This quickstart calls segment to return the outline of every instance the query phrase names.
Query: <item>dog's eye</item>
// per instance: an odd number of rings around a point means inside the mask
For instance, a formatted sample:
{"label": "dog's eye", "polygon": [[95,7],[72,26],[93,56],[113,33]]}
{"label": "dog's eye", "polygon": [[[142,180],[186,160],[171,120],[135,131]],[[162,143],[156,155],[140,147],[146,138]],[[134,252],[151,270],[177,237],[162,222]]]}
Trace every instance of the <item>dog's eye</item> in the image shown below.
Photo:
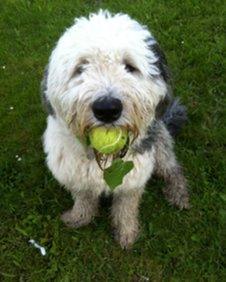
{"label": "dog's eye", "polygon": [[73,76],[78,76],[82,74],[85,70],[87,65],[88,65],[89,62],[85,59],[83,61],[82,59],[75,69],[73,73]]}
{"label": "dog's eye", "polygon": [[126,71],[130,73],[134,73],[138,71],[135,67],[130,64],[126,63],[125,66]]}
{"label": "dog's eye", "polygon": [[76,76],[82,74],[83,70],[84,72],[84,67],[85,66],[81,65],[77,67],[74,72],[74,76]]}

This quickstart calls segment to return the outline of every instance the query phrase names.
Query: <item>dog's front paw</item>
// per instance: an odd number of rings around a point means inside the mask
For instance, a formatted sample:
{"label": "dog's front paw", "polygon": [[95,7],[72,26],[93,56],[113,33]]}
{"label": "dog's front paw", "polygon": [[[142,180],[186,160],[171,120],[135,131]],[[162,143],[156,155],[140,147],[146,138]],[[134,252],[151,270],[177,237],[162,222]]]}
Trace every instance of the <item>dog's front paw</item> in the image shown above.
{"label": "dog's front paw", "polygon": [[123,250],[124,249],[130,249],[136,240],[138,236],[139,232],[138,226],[133,228],[125,228],[127,229],[118,228],[114,230],[114,234],[115,240],[119,243]]}
{"label": "dog's front paw", "polygon": [[61,219],[65,224],[65,225],[69,227],[78,228],[85,225],[89,224],[92,219],[92,216],[85,214],[81,214],[83,213],[76,212],[72,209],[65,212],[61,215]]}

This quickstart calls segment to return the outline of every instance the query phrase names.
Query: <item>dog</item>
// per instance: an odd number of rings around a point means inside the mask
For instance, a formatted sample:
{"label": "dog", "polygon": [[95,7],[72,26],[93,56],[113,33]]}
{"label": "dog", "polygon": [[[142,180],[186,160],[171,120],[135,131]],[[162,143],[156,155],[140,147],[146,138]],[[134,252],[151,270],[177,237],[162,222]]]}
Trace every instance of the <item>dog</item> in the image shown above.
{"label": "dog", "polygon": [[[147,28],[125,14],[114,14],[101,10],[96,13],[90,14],[88,18],[83,17],[75,19],[74,24],[63,33],[53,50],[46,68],[42,84],[42,98],[48,113],[47,127],[43,136],[43,143],[47,165],[53,175],[71,194],[74,200],[74,204],[71,210],[65,212],[61,218],[68,226],[77,228],[87,224],[97,215],[99,199],[103,193],[112,195],[111,217],[116,241],[120,243],[121,247],[126,249],[132,246],[138,236],[139,231],[138,214],[139,203],[146,184],[153,174],[161,177],[167,182],[163,192],[169,203],[175,205],[181,209],[189,207],[189,197],[185,178],[176,158],[173,147],[173,139],[186,120],[186,110],[178,99],[173,98],[170,83],[170,77],[166,59],[156,40]],[[130,145],[123,159],[133,161],[134,167],[125,177],[122,184],[111,193],[103,178],[103,173],[96,160],[92,148],[86,145],[84,140],[88,130],[98,126],[127,128],[134,139]]]}

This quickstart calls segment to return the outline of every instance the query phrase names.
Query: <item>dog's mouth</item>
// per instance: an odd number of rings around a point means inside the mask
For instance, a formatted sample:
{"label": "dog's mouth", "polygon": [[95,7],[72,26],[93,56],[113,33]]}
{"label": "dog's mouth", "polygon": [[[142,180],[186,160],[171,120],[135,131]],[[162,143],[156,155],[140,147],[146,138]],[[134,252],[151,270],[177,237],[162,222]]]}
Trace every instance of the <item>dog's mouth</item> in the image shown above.
{"label": "dog's mouth", "polygon": [[[106,152],[102,150],[97,150],[99,149],[91,144],[90,136],[90,132],[97,127],[94,126],[93,128],[87,128],[86,133],[82,136],[85,136],[85,143],[88,149],[88,150],[96,161],[100,168],[103,170],[107,167],[115,160],[124,158],[134,142],[138,135],[137,131],[133,130],[132,132],[131,127],[123,127],[124,134],[126,131],[126,139],[125,143],[122,148],[118,150],[109,152]],[[108,127],[104,127],[104,130],[108,131],[109,129],[109,125]],[[114,130],[114,126],[112,127],[110,127],[110,128]],[[119,127],[115,127],[116,129]],[[119,129],[120,131],[120,126]]]}
{"label": "dog's mouth", "polygon": [[95,149],[93,149],[93,150],[98,166],[102,169],[100,170],[104,170],[109,162],[112,163],[113,161],[113,160],[121,158],[119,159],[122,159],[127,154],[130,144],[130,138],[128,137],[125,145],[121,150],[116,153],[108,155],[109,154],[104,154],[99,152]]}
{"label": "dog's mouth", "polygon": [[[139,134],[138,126],[129,124],[123,125],[108,124],[98,125],[90,123],[84,123],[83,126],[76,126],[79,125],[75,122],[75,116],[77,115],[71,115],[67,122],[68,126],[74,134],[80,141],[83,144],[87,147],[87,156],[90,160],[91,159],[95,158],[99,166],[102,170],[110,163],[114,160],[120,158],[120,159],[124,158]],[[89,133],[94,129],[100,127],[107,129],[105,130],[107,130],[111,128],[123,128],[124,131],[127,132],[127,139],[125,145],[121,149],[111,153],[105,153],[101,152],[91,145],[89,137]]]}

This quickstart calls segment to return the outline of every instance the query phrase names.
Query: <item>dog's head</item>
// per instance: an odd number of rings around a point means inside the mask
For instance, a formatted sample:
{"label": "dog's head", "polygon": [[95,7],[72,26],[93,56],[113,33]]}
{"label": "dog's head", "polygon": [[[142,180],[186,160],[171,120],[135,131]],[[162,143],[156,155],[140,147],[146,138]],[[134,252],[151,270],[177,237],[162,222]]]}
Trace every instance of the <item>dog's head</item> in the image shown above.
{"label": "dog's head", "polygon": [[154,38],[146,28],[126,15],[120,14],[112,15],[106,11],[101,11],[97,14],[92,14],[87,18],[76,19],[74,24],[62,35],[51,55],[46,75],[44,86],[45,99],[53,113],[63,120],[78,137],[82,137],[90,127],[102,125],[111,126],[120,126],[128,128],[134,135],[143,136],[150,124],[161,110],[159,106],[167,97],[167,83],[168,75],[164,58]]}

